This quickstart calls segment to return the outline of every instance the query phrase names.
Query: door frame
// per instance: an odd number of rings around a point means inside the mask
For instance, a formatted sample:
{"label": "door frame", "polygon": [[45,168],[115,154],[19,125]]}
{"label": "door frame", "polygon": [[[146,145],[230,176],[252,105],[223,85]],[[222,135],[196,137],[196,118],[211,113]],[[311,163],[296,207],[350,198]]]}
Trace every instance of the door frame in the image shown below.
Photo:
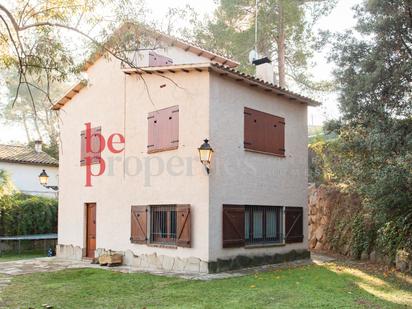
{"label": "door frame", "polygon": [[[83,257],[86,258],[94,258],[92,257],[88,257],[88,209],[92,204],[95,208],[95,221],[97,218],[97,203],[95,202],[88,202],[84,204],[84,211],[85,217],[84,215],[85,220],[84,227],[84,244],[85,242],[84,248],[84,252]],[[96,235],[95,235],[97,238],[97,228],[96,231]]]}

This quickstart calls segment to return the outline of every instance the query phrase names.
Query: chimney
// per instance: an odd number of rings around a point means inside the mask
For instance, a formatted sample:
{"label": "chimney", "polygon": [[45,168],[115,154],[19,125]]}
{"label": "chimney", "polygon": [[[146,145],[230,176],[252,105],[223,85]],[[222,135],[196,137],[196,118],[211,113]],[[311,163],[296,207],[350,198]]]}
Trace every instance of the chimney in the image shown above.
{"label": "chimney", "polygon": [[257,59],[252,62],[256,67],[256,72],[255,76],[260,79],[266,82],[273,84],[275,83],[275,77],[272,62],[268,57],[264,57],[264,58]]}
{"label": "chimney", "polygon": [[36,140],[34,143],[34,148],[37,154],[38,153],[42,152],[42,141],[40,140]]}

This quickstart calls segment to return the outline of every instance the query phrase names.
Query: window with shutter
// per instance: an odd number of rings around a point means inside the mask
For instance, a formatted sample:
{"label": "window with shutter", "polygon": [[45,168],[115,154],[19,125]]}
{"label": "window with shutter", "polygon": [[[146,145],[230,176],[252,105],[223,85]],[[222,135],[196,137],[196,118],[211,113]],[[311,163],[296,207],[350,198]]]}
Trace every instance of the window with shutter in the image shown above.
{"label": "window with shutter", "polygon": [[285,243],[294,243],[303,242],[303,207],[285,207]]}
{"label": "window with shutter", "polygon": [[240,247],[245,246],[245,207],[241,205],[223,205],[223,241],[223,248]]}
{"label": "window with shutter", "polygon": [[130,240],[132,243],[143,244],[147,243],[147,217],[148,207],[146,206],[132,206],[131,209],[131,235]]}
{"label": "window with shutter", "polygon": [[150,226],[151,242],[156,243],[170,245],[176,245],[182,247],[191,247],[191,222],[190,205],[152,205],[150,208],[150,214],[151,222]]}
{"label": "window with shutter", "polygon": [[96,128],[91,128],[90,136],[91,142],[90,140],[91,151],[87,152],[87,148],[86,145],[88,136],[87,135],[85,130],[81,132],[81,147],[80,162],[81,166],[83,166],[87,164],[87,158],[91,158],[90,159],[91,164],[96,164],[100,163],[101,155],[101,127],[94,127]]}
{"label": "window with shutter", "polygon": [[285,156],[285,120],[284,118],[273,115],[245,107],[244,110],[244,148],[248,150],[281,156]]}
{"label": "window with shutter", "polygon": [[173,106],[168,108],[152,112],[148,114],[148,153],[152,153],[162,151],[170,150],[178,148],[179,138],[179,106]]}

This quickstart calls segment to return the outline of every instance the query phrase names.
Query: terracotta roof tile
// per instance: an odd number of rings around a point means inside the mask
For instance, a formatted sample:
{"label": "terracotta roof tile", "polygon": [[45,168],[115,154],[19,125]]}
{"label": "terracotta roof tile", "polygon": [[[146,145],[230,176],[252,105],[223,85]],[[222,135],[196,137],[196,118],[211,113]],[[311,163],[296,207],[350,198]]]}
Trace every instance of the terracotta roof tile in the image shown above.
{"label": "terracotta roof tile", "polygon": [[12,145],[0,145],[0,161],[3,161],[17,163],[28,164],[43,165],[58,166],[58,161],[46,153],[44,152],[37,153],[35,150],[30,147],[26,146]]}

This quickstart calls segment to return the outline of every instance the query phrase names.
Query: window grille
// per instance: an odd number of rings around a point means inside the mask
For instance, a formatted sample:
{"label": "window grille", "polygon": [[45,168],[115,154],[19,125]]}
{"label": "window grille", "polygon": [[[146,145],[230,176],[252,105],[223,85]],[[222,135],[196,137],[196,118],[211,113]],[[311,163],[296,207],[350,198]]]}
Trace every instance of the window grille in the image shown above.
{"label": "window grille", "polygon": [[165,206],[151,206],[151,243],[170,244],[176,244],[176,205],[167,205]]}
{"label": "window grille", "polygon": [[283,207],[255,206],[245,206],[245,243],[248,245],[270,243],[283,243]]}

